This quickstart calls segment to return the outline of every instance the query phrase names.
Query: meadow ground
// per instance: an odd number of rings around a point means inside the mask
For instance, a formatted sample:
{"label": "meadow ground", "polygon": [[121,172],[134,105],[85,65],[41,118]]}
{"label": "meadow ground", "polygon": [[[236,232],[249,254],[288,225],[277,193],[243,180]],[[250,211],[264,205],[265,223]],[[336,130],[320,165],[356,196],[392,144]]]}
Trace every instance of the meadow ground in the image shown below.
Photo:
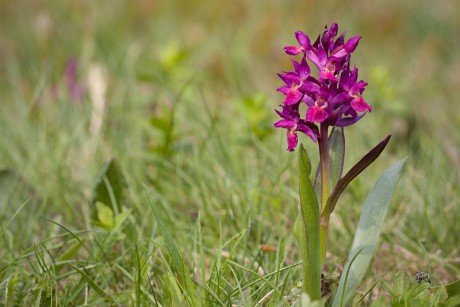
{"label": "meadow ground", "polygon": [[[380,173],[397,160],[408,159],[389,211],[377,252],[356,300],[367,294],[360,304],[387,303],[393,295],[383,281],[393,282],[400,273],[412,281],[416,271],[430,272],[435,286],[460,279],[460,188],[460,118],[458,90],[460,86],[460,3],[456,1],[308,1],[184,1],[0,1],[0,301],[8,305],[59,305],[148,304],[189,305],[189,289],[196,289],[199,301],[212,305],[286,305],[299,294],[301,275],[297,245],[291,233],[297,210],[297,156],[286,151],[285,133],[272,127],[278,116],[273,111],[284,99],[275,90],[281,83],[275,73],[290,69],[290,61],[281,48],[295,43],[294,32],[300,29],[314,37],[327,24],[338,22],[340,31],[363,37],[352,61],[360,67],[360,77],[369,83],[364,96],[374,109],[354,126],[346,129],[346,169],[389,133],[393,137],[383,155],[348,188],[332,216],[326,272],[332,280],[341,274],[365,197]],[[169,217],[161,227],[153,215],[160,201]],[[302,138],[313,160],[318,161],[315,144]],[[180,277],[181,270],[200,287],[190,287]],[[72,80],[69,64],[73,59],[77,71]],[[109,180],[113,189],[104,189]],[[149,199],[147,190],[156,200]]]}

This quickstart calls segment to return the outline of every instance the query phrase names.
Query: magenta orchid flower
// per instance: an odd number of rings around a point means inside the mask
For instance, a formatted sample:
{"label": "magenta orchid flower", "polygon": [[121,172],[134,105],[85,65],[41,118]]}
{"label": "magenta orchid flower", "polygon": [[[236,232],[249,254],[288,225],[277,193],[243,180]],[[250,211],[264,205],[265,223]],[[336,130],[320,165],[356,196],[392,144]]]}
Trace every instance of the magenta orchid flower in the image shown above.
{"label": "magenta orchid flower", "polygon": [[289,105],[295,104],[299,102],[303,97],[305,92],[315,92],[319,89],[319,85],[309,80],[315,80],[312,78],[310,78],[310,69],[304,56],[299,64],[296,60],[292,60],[294,67],[294,72],[286,72],[282,74],[277,75],[285,82],[286,86],[283,86],[277,89],[287,96],[284,101],[284,104]]}
{"label": "magenta orchid flower", "polygon": [[297,108],[299,108],[295,106],[284,105],[286,106],[282,106],[283,111],[282,112],[275,110],[282,119],[275,123],[275,127],[287,129],[287,134],[288,150],[293,152],[296,147],[298,142],[298,137],[296,132],[299,131],[303,133],[309,137],[315,142],[317,141],[317,137],[319,136],[318,129],[314,124],[301,119]]}
{"label": "magenta orchid flower", "polygon": [[[324,126],[326,132],[329,126],[344,127],[355,123],[372,109],[362,96],[366,86],[367,82],[361,80],[357,82],[358,68],[350,69],[350,61],[351,55],[357,47],[361,38],[360,36],[354,36],[345,41],[345,32],[337,38],[338,27],[335,22],[329,29],[327,25],[322,33],[312,45],[310,39],[303,31],[296,31],[295,36],[299,45],[283,47],[286,54],[293,56],[303,54],[301,61],[291,60],[294,68],[292,71],[284,72],[278,75],[285,84],[276,90],[285,95],[282,107],[283,111],[275,111],[283,118],[274,125],[279,128],[284,128],[288,130],[288,150],[293,151],[297,144],[297,131],[302,132],[315,141],[322,136],[315,131],[320,131],[317,124]],[[307,59],[317,67],[318,71],[317,77],[312,77]],[[300,103],[304,103],[308,106],[305,115],[301,117],[298,111]]]}

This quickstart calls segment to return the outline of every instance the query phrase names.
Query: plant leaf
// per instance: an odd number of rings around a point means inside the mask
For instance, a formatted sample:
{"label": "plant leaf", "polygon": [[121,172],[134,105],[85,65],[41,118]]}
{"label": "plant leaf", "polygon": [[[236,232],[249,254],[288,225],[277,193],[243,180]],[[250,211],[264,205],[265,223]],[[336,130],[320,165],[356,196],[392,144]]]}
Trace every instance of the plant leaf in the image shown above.
{"label": "plant leaf", "polygon": [[[321,282],[320,247],[320,217],[319,206],[313,186],[309,178],[311,170],[311,164],[307,153],[302,144],[299,151],[299,184],[300,202],[302,221],[302,235],[304,243],[299,245],[302,247],[303,261],[307,261],[307,267],[304,263],[304,270],[308,268],[308,271],[304,275],[304,281],[307,294],[314,300],[320,299]],[[306,245],[307,250],[304,249]]]}
{"label": "plant leaf", "polygon": [[458,280],[454,282],[446,285],[445,287],[449,298],[452,297],[456,296],[460,296],[460,280]]}
{"label": "plant leaf", "polygon": [[112,299],[109,295],[108,296],[105,292],[88,274],[71,263],[69,263],[70,266],[79,273],[82,277],[88,284],[92,289],[96,291],[99,295],[103,297],[107,300],[109,301],[113,301],[113,297]]}
{"label": "plant leaf", "polygon": [[[344,272],[349,271],[349,275],[347,280],[345,290],[343,286],[345,282],[346,276],[342,274],[337,292],[332,307],[342,306],[341,302],[342,292],[345,291],[343,305],[346,306],[354,296],[356,289],[361,282],[365,274],[377,244],[383,224],[387,209],[389,205],[405,160],[401,160],[386,170],[378,179],[365,202],[358,226],[348,258],[348,260],[344,268]],[[352,264],[351,261],[359,251],[360,253]]]}
{"label": "plant leaf", "polygon": [[98,220],[100,221],[102,227],[108,230],[110,230],[114,228],[114,214],[112,210],[108,206],[103,203],[99,202],[96,202]]}
{"label": "plant leaf", "polygon": [[389,135],[373,148],[357,163],[351,168],[345,176],[338,181],[326,204],[323,214],[328,216],[332,213],[339,198],[342,193],[354,178],[367,168],[372,162],[376,160],[385,148],[388,143],[390,139],[391,135]]}
{"label": "plant leaf", "polygon": [[345,142],[344,131],[343,127],[338,127],[334,126],[329,136],[329,149],[330,169],[331,183],[331,187],[334,187],[342,175],[345,153]]}
{"label": "plant leaf", "polygon": [[96,219],[97,217],[96,203],[100,202],[110,207],[112,210],[115,216],[121,212],[122,208],[122,204],[126,182],[124,176],[120,167],[115,159],[111,159],[104,167],[102,172],[97,181],[95,188],[92,202],[93,206],[93,218]]}
{"label": "plant leaf", "polygon": [[[344,162],[345,152],[345,142],[344,131],[343,127],[334,126],[329,136],[328,145],[329,143],[329,160],[331,183],[331,187],[335,187],[335,186],[342,175]],[[314,185],[315,190],[317,198],[319,199],[321,194],[321,176],[320,165],[318,165],[315,178]]]}

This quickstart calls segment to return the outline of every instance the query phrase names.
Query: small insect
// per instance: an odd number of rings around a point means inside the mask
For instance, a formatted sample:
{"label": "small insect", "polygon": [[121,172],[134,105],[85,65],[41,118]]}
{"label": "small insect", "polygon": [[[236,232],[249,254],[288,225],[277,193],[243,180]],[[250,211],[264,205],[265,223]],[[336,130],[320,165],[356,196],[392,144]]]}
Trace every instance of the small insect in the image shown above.
{"label": "small insect", "polygon": [[418,283],[420,283],[427,282],[431,284],[431,279],[430,275],[424,272],[418,271],[417,271],[415,275],[415,278]]}

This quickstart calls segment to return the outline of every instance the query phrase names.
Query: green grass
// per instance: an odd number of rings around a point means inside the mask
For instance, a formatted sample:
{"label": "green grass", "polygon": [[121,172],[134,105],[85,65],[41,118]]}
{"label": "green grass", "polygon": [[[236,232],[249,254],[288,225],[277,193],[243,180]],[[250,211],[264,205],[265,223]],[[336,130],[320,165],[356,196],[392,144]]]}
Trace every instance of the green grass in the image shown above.
{"label": "green grass", "polygon": [[[289,58],[282,53],[282,46],[295,43],[293,32],[301,29],[314,36],[326,23],[339,22],[339,30],[364,37],[352,60],[360,67],[360,77],[369,82],[365,95],[374,110],[355,126],[346,129],[346,169],[389,133],[393,135],[388,148],[376,162],[348,187],[332,216],[326,267],[327,276],[336,280],[343,270],[364,200],[381,171],[407,155],[407,162],[389,211],[379,247],[355,303],[365,295],[360,304],[399,304],[421,289],[414,287],[416,270],[430,273],[435,286],[459,280],[460,181],[460,115],[458,108],[460,45],[457,39],[460,7],[457,2],[404,1],[389,5],[386,1],[297,3],[293,1],[138,1],[93,1],[33,3],[29,1],[0,1],[0,216],[0,303],[7,305],[65,306],[92,305],[182,306],[186,304],[287,306],[300,296],[302,275],[296,243],[291,233],[298,209],[297,155],[286,152],[285,133],[271,127],[277,115],[272,111],[281,101],[276,73],[289,67]],[[85,87],[85,97],[80,104],[69,99],[64,78],[65,63],[71,56],[79,60],[79,80]],[[96,186],[103,181],[104,167],[114,158],[119,169],[104,180],[118,187],[96,205]],[[107,86],[103,111],[96,111],[94,90],[98,83]],[[316,148],[305,137],[304,142],[314,165],[318,161]],[[445,299],[436,290],[430,299],[433,305]]]}

